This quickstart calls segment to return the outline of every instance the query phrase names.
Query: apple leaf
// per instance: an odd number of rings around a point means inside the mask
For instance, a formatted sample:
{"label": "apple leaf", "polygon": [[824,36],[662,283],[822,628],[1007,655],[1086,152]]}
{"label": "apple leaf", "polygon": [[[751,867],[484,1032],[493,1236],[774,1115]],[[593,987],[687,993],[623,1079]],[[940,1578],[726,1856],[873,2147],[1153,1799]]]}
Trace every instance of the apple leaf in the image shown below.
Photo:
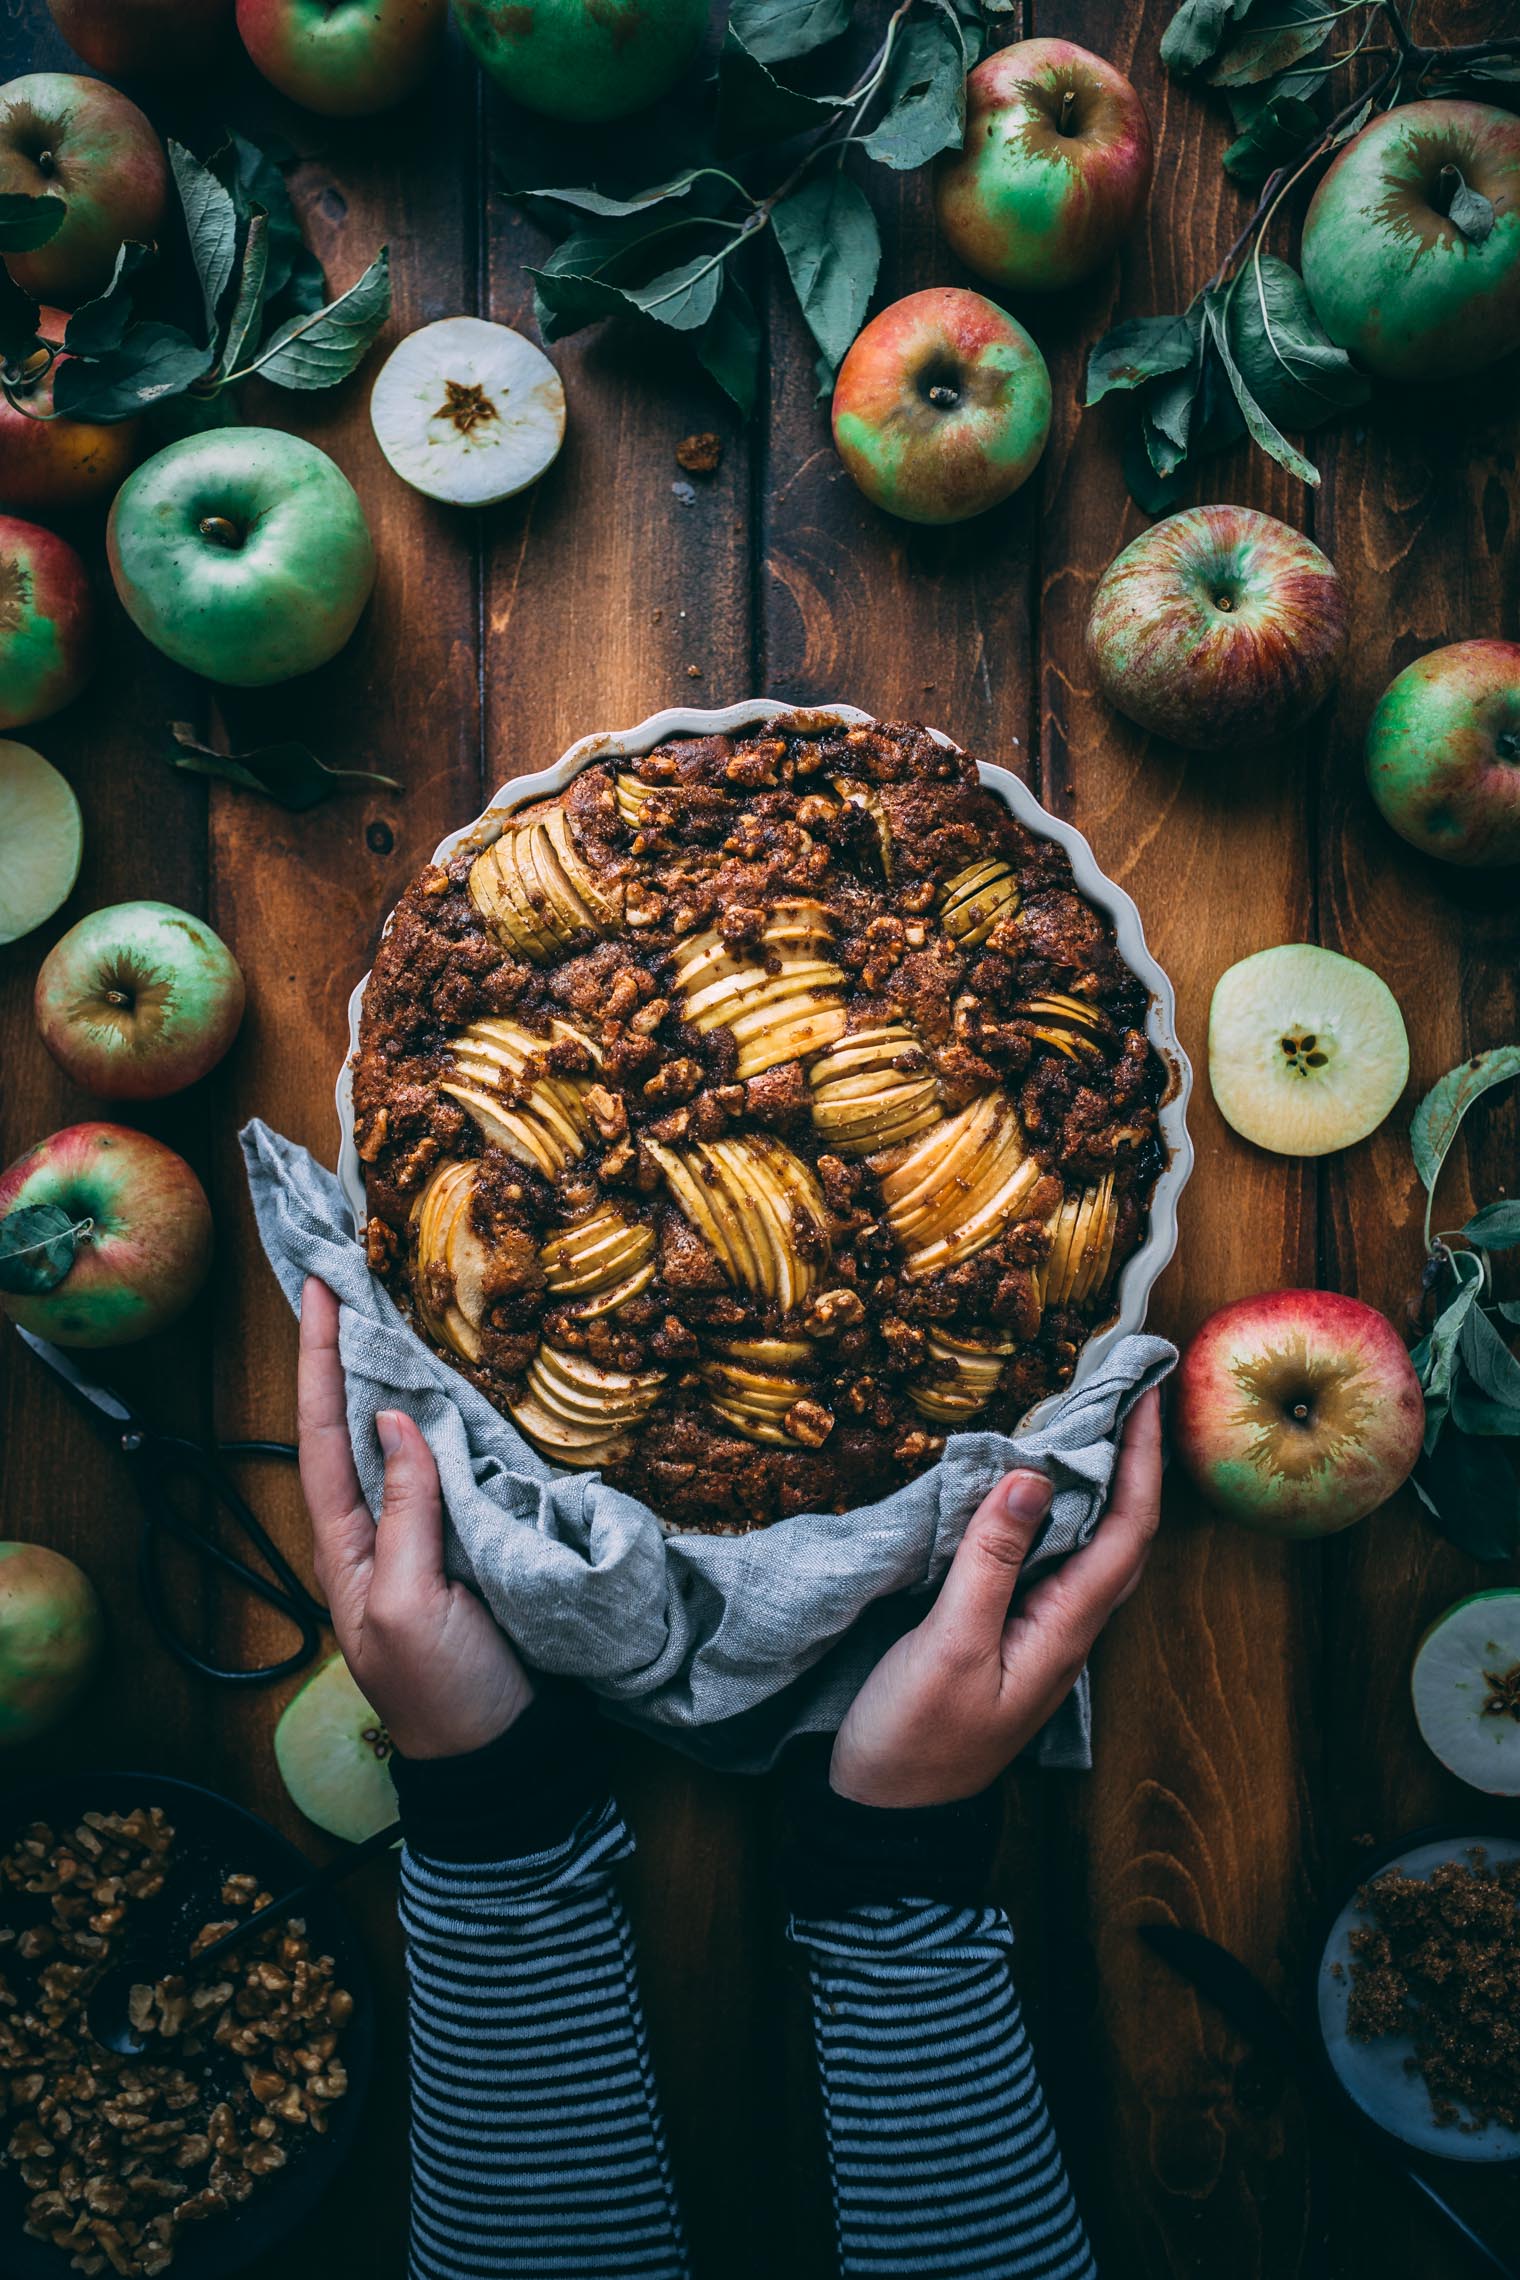
{"label": "apple leaf", "polygon": [[696,339],[698,360],[746,418],[752,412],[758,393],[763,343],[762,331],[750,297],[738,277],[730,269],[714,312]]}
{"label": "apple leaf", "polygon": [[850,23],[852,0],[733,0],[729,18],[730,25],[751,56],[767,65],[799,57],[841,35]]}
{"label": "apple leaf", "polygon": [[270,336],[244,366],[226,375],[230,381],[256,372],[277,385],[303,391],[321,390],[337,384],[355,369],[389,315],[391,302],[388,248],[384,247],[352,287],[324,307],[292,316]]}
{"label": "apple leaf", "polygon": [[168,154],[184,218],[190,248],[201,287],[208,343],[216,340],[218,310],[233,273],[239,220],[232,196],[214,172],[172,137],[168,144]]}
{"label": "apple leaf", "polygon": [[1257,404],[1276,426],[1300,430],[1315,427],[1338,412],[1367,401],[1371,384],[1321,327],[1301,277],[1286,261],[1264,253],[1243,268],[1229,297],[1228,330],[1236,367]]}
{"label": "apple leaf", "polygon": [[1488,198],[1468,185],[1457,166],[1450,164],[1442,169],[1443,176],[1456,178],[1447,207],[1447,217],[1465,240],[1475,245],[1483,243],[1491,233],[1495,220],[1495,208]]}
{"label": "apple leaf", "polygon": [[1481,1282],[1475,1277],[1463,1281],[1436,1319],[1424,1348],[1425,1359],[1419,1374],[1425,1394],[1426,1416],[1424,1443],[1427,1452],[1434,1446],[1448,1411],[1464,1327],[1476,1301]]}
{"label": "apple leaf", "polygon": [[1162,63],[1172,76],[1183,79],[1203,73],[1216,59],[1248,11],[1250,0],[1184,0],[1161,37],[1160,52]]}
{"label": "apple leaf", "polygon": [[1323,48],[1335,19],[1323,0],[1251,0],[1208,73],[1209,84],[1224,89],[1256,85],[1274,78],[1306,60]]}
{"label": "apple leaf", "polygon": [[0,192],[0,254],[25,253],[37,250],[49,243],[62,226],[67,210],[65,201],[52,193],[33,195],[22,192]]}
{"label": "apple leaf", "polygon": [[37,341],[40,313],[39,303],[15,283],[4,266],[0,263],[0,366],[16,369],[25,359]]}
{"label": "apple leaf", "polygon": [[329,299],[321,265],[306,246],[283,171],[279,149],[262,148],[234,132],[208,162],[234,198],[240,219],[249,224],[256,210],[267,216],[268,261],[265,282],[265,314],[280,321],[297,312],[315,312]]}
{"label": "apple leaf", "polygon": [[292,811],[304,812],[344,789],[360,785],[372,785],[399,792],[405,788],[394,778],[371,771],[331,768],[306,746],[296,741],[281,742],[238,754],[221,753],[199,741],[189,723],[170,722],[171,764],[190,772],[218,778],[261,795]]}
{"label": "apple leaf", "polygon": [[1246,187],[1259,188],[1275,170],[1298,156],[1319,131],[1319,117],[1311,104],[1296,94],[1279,90],[1259,106],[1225,153],[1222,164],[1232,179]]}
{"label": "apple leaf", "polygon": [[1432,1515],[1440,1532],[1460,1549],[1479,1561],[1508,1561],[1520,1548],[1520,1487],[1511,1464],[1492,1438],[1476,1437],[1449,1427],[1433,1450],[1419,1460],[1412,1479],[1416,1491]]}
{"label": "apple leaf", "polygon": [[1502,1250],[1520,1247],[1520,1200],[1503,1200],[1484,1207],[1461,1229],[1464,1239],[1480,1250]]}
{"label": "apple leaf", "polygon": [[723,264],[728,247],[715,247],[691,256],[687,261],[644,282],[620,287],[623,300],[632,308],[677,331],[692,331],[704,326],[715,310],[723,279]]}
{"label": "apple leaf", "polygon": [[1229,341],[1228,290],[1211,286],[1203,295],[1205,319],[1220,361],[1252,440],[1291,474],[1314,488],[1320,484],[1319,470],[1285,439],[1253,394],[1236,361]]}
{"label": "apple leaf", "polygon": [[117,421],[145,411],[166,398],[180,394],[210,370],[214,351],[198,344],[177,327],[156,321],[131,324],[120,347],[90,362],[72,358],[55,370],[54,403],[57,410],[70,416],[104,422]]}
{"label": "apple leaf", "polygon": [[836,367],[861,327],[880,263],[880,243],[875,216],[862,191],[841,171],[825,170],[775,207],[772,224],[805,319],[825,359]]}
{"label": "apple leaf", "polygon": [[966,57],[958,20],[949,8],[937,8],[928,18],[909,22],[893,43],[882,91],[883,111],[878,123],[860,146],[870,158],[899,172],[919,167],[947,148],[959,148],[964,138]]}
{"label": "apple leaf", "polygon": [[719,148],[726,151],[750,148],[761,143],[778,142],[825,124],[847,105],[847,97],[806,94],[786,86],[755,56],[731,22],[726,30],[719,60],[716,133]]}
{"label": "apple leaf", "polygon": [[1417,1107],[1409,1130],[1415,1167],[1428,1194],[1433,1194],[1440,1171],[1467,1111],[1486,1091],[1520,1074],[1520,1045],[1508,1045],[1481,1052],[1450,1071],[1433,1086]]}
{"label": "apple leaf", "polygon": [[64,1280],[73,1265],[79,1241],[87,1240],[93,1229],[94,1220],[86,1216],[76,1220],[58,1205],[43,1204],[15,1209],[0,1220],[0,1289],[12,1294],[37,1295],[53,1289]]}
{"label": "apple leaf", "polygon": [[269,220],[262,208],[255,208],[248,221],[237,290],[221,352],[223,370],[236,370],[260,328],[265,302],[269,262]]}
{"label": "apple leaf", "polygon": [[604,218],[623,218],[641,214],[658,204],[683,200],[700,181],[711,179],[730,183],[731,179],[721,168],[693,167],[672,178],[619,197],[592,188],[507,186],[506,194],[516,201],[557,203]]}
{"label": "apple leaf", "polygon": [[1114,390],[1136,390],[1158,376],[1175,373],[1192,365],[1198,352],[1199,325],[1190,312],[1184,315],[1130,318],[1110,330],[1095,346],[1088,360],[1085,403],[1090,407]]}
{"label": "apple leaf", "polygon": [[68,319],[64,344],[71,356],[96,360],[122,347],[133,318],[133,286],[138,274],[155,258],[152,249],[144,244],[130,241],[119,248],[111,279],[103,292],[74,311]]}

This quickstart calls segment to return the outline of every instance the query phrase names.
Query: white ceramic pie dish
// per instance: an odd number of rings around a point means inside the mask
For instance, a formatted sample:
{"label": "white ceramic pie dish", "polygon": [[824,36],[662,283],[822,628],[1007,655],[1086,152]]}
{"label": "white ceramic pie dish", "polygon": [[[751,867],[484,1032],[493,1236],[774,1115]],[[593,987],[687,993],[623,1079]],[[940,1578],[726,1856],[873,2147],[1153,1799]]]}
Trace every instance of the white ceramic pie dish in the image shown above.
{"label": "white ceramic pie dish", "polygon": [[[1032,833],[1055,840],[1069,855],[1076,888],[1111,920],[1119,952],[1150,994],[1147,1033],[1170,1072],[1158,1119],[1167,1159],[1152,1192],[1146,1237],[1120,1270],[1113,1317],[1080,1350],[1072,1385],[1081,1386],[1118,1339],[1143,1327],[1152,1288],[1177,1248],[1179,1200],[1195,1160],[1185,1117],[1192,1086],[1192,1067],[1176,1036],[1174,989],[1147,946],[1138,909],[1130,896],[1102,871],[1084,835],[1046,810],[1017,776],[993,763],[978,762],[980,780]],[[442,839],[432,860],[442,864],[467,842],[482,848],[492,843],[513,813],[534,800],[560,793],[578,772],[597,761],[645,754],[671,736],[728,733],[779,720],[797,726],[870,724],[875,716],[843,703],[806,708],[770,699],[750,699],[716,710],[672,708],[656,713],[631,730],[591,734],[577,741],[552,766],[504,784],[481,816]],[[336,1102],[341,1138],[337,1176],[359,1230],[366,1213],[363,1173],[354,1137],[351,1076],[368,973],[353,990],[349,1004],[350,1044],[337,1084]],[[1037,1404],[1024,1422],[1037,1422],[1059,1395]],[[954,740],[933,729],[936,742],[955,750]]]}

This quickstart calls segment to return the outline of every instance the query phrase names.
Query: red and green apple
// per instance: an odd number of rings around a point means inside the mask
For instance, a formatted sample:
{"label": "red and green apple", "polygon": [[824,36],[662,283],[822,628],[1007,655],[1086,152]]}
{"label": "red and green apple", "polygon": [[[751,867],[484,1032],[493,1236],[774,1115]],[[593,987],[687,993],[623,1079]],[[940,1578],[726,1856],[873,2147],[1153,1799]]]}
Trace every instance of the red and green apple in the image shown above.
{"label": "red and green apple", "polygon": [[180,77],[203,66],[214,56],[222,31],[231,21],[233,0],[48,0],[49,10],[69,46],[95,70],[113,79]]}
{"label": "red and green apple", "polygon": [[466,42],[490,77],[513,99],[549,117],[568,122],[595,123],[620,118],[645,107],[667,92],[693,61],[709,16],[706,0],[455,0],[454,14]]}
{"label": "red and green apple", "polygon": [[[104,424],[56,416],[53,402],[54,380],[67,357],[40,347],[24,377],[0,395],[0,511],[27,516],[67,512],[102,502],[112,496],[136,460],[140,423],[136,418]],[[55,345],[63,341],[69,317],[61,309],[42,307],[38,319],[40,340]]]}
{"label": "red and green apple", "polygon": [[241,969],[221,938],[201,920],[164,902],[140,901],[101,908],[80,921],[56,943],[39,970],[34,998],[38,1029],[49,1052],[73,1082],[102,1100],[159,1099],[193,1084],[222,1058],[234,1039],[244,1010],[245,992]]}
{"label": "red and green apple", "polygon": [[0,1746],[24,1743],[46,1732],[67,1713],[92,1676],[101,1651],[104,1628],[100,1604],[90,1580],[74,1562],[40,1542],[0,1541]]}
{"label": "red and green apple", "polygon": [[1267,515],[1236,505],[1210,505],[1178,513],[1147,529],[1108,566],[1094,591],[1086,643],[1101,690],[1115,708],[1142,727],[1187,748],[1214,749],[1258,745],[1302,724],[1323,702],[1338,673],[1349,639],[1348,605],[1342,582],[1328,558],[1302,533]]}
{"label": "red and green apple", "polygon": [[1424,1424],[1423,1395],[1408,1352],[1385,1316],[1361,1301],[1330,1291],[1288,1289],[1236,1300],[1206,1319],[1183,1353],[1175,1384],[1171,1431],[1184,1464],[1208,1503],[1246,1526],[1283,1537],[1312,1538],[1348,1527],[1388,1500],[1408,1477],[1420,1453]]}
{"label": "red and green apple", "polygon": [[21,1326],[63,1347],[108,1347],[141,1340],[168,1324],[194,1300],[209,1267],[212,1233],[210,1209],[198,1178],[182,1157],[144,1133],[108,1123],[92,1122],[68,1127],[39,1142],[0,1176],[0,1303]]}
{"label": "red and green apple", "polygon": [[94,666],[94,605],[83,562],[73,547],[43,526],[0,515],[0,730],[44,719],[71,702],[85,685]]}
{"label": "red and green apple", "polygon": [[1477,639],[1444,646],[1409,664],[1384,691],[1369,721],[1365,752],[1367,779],[1375,802],[1390,825],[1414,846],[1445,861],[1473,867],[1520,864],[1520,643],[1498,639]]}
{"label": "red and green apple", "polygon": [[849,473],[871,502],[903,520],[927,524],[951,524],[985,512],[1024,484],[1043,452],[1051,419],[1051,385],[1044,357],[1024,327],[982,295],[962,288],[933,288],[907,296],[877,315],[856,338],[838,370],[831,420],[835,445]]}
{"label": "red and green apple", "polygon": [[236,0],[237,27],[247,53],[259,72],[286,96],[311,111],[331,116],[363,116],[383,111],[403,101],[420,85],[440,50],[447,14],[447,0]]}
{"label": "red and green apple", "polygon": [[123,241],[152,242],[162,225],[168,201],[169,172],[160,140],[143,112],[120,91],[85,75],[36,72],[0,86],[0,194],[53,195],[67,208],[61,226],[47,243],[30,253],[9,253],[5,263],[16,283],[33,298],[70,308],[105,289]]}
{"label": "red and green apple", "polygon": [[968,76],[966,129],[961,149],[942,159],[936,178],[936,206],[941,229],[955,254],[980,276],[1010,290],[1054,290],[1072,285],[1107,261],[1134,224],[1149,190],[1153,165],[1152,133],[1146,112],[1132,84],[1106,60],[1063,38],[1038,38],[1014,43],[987,56]]}

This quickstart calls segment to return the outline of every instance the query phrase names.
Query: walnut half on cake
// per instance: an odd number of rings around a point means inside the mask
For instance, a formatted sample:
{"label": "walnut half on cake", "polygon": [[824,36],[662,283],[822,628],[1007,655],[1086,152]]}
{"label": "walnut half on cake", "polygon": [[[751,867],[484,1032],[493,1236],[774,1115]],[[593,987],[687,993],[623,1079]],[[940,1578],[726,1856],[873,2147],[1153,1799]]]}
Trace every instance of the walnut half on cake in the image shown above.
{"label": "walnut half on cake", "polygon": [[369,1257],[417,1328],[555,1464],[599,1469],[677,1528],[746,1529],[798,1511],[862,1506],[935,1461],[949,1431],[1014,1427],[1035,1402],[1068,1382],[1082,1344],[1113,1311],[1116,1274],[1140,1242],[1162,1153],[1156,1122],[1167,1071],[1146,1037],[1147,992],[1120,957],[1108,919],[1075,890],[1068,858],[979,786],[974,763],[913,725],[777,725],[743,734],[674,738],[645,756],[589,765],[560,796],[517,812],[414,880],[395,912],[365,994],[354,1074],[355,1137],[367,1177]]}

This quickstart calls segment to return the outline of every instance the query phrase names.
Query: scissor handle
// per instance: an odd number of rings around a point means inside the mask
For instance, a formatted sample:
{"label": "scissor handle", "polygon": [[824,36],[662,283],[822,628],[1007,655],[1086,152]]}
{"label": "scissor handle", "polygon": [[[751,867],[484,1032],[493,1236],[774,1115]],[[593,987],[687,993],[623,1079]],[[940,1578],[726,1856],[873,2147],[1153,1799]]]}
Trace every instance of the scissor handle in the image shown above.
{"label": "scissor handle", "polygon": [[[140,1582],[148,1611],[163,1645],[184,1667],[221,1684],[247,1686],[268,1683],[301,1669],[319,1652],[321,1627],[328,1621],[327,1610],[314,1599],[217,1461],[217,1455],[295,1458],[292,1445],[278,1442],[231,1442],[215,1453],[183,1438],[156,1435],[130,1450],[147,1469],[138,1482],[145,1517],[139,1553]],[[160,1531],[185,1544],[286,1618],[297,1630],[300,1645],[279,1661],[249,1669],[228,1669],[210,1661],[181,1638],[170,1615],[157,1556]],[[153,1496],[148,1478],[179,1472],[195,1476],[236,1523],[271,1573],[261,1573],[178,1512],[166,1495]]]}

